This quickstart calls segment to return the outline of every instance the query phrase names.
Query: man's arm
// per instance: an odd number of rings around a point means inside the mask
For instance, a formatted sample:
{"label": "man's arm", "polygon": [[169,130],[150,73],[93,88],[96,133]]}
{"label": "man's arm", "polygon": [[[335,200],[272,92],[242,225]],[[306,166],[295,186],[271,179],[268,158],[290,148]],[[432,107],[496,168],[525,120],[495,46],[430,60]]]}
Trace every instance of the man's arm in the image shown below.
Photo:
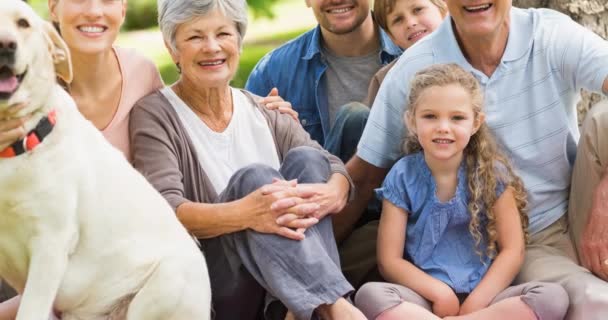
{"label": "man's arm", "polygon": [[555,19],[556,24],[546,33],[550,36],[545,42],[550,44],[547,48],[547,54],[555,62],[555,66],[559,66],[561,76],[572,88],[579,89],[583,88],[593,92],[608,94],[608,55],[608,42],[597,34],[590,30],[566,17],[563,20]]}
{"label": "man's arm", "polygon": [[333,216],[333,220],[334,234],[339,244],[352,230],[355,224],[359,219],[366,208],[368,203],[374,194],[374,189],[380,186],[389,169],[385,168],[379,168],[367,162],[355,155],[346,165],[347,170],[352,179],[355,186],[355,196],[353,200],[344,207],[344,209],[337,214]]}

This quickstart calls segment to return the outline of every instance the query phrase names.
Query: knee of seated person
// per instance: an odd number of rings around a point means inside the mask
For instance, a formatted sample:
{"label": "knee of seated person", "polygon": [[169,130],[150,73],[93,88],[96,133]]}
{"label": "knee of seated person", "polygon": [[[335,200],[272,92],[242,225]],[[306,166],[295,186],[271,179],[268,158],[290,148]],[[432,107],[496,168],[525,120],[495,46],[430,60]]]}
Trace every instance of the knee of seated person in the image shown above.
{"label": "knee of seated person", "polygon": [[602,100],[591,107],[585,116],[584,120],[582,124],[582,132],[586,132],[590,130],[593,132],[595,132],[600,129],[604,129],[608,128],[608,100]]}
{"label": "knee of seated person", "polygon": [[560,285],[555,283],[535,282],[531,282],[521,297],[522,301],[528,305],[536,314],[541,320],[560,320],[564,318],[568,310],[569,304],[569,298],[565,289]]}
{"label": "knee of seated person", "polygon": [[606,314],[608,311],[608,297],[606,288],[607,286],[606,282],[596,277],[589,275],[590,276],[576,277],[574,276],[568,280],[566,286],[571,296],[570,304],[574,306],[576,310],[573,314]]}
{"label": "knee of seated person", "polygon": [[380,299],[384,299],[388,293],[390,296],[390,284],[383,282],[369,282],[361,286],[357,292],[355,296],[354,301],[356,306],[360,306],[369,305],[370,303],[375,304],[374,300]]}
{"label": "knee of seated person", "polygon": [[239,182],[242,184],[255,184],[261,186],[272,182],[272,178],[280,176],[277,171],[273,168],[267,165],[263,164],[255,163],[246,166],[238,170],[234,175],[239,177]]}
{"label": "knee of seated person", "polygon": [[288,151],[284,159],[284,162],[293,161],[296,163],[320,163],[328,161],[326,156],[319,150],[312,147],[306,146],[299,146]]}
{"label": "knee of seated person", "polygon": [[372,319],[376,317],[382,310],[377,310],[378,302],[383,299],[385,295],[382,293],[385,291],[385,287],[386,283],[378,282],[368,282],[363,285],[357,292],[354,298],[354,303],[356,307],[360,309],[363,314],[367,317]]}
{"label": "knee of seated person", "polygon": [[589,112],[592,114],[595,113],[604,113],[608,112],[608,99],[603,99],[599,101],[592,106],[591,107]]}
{"label": "knee of seated person", "polygon": [[378,288],[380,283],[376,282],[369,282],[361,286],[357,292],[354,299],[355,305],[360,305],[360,303],[364,303],[369,300],[374,298],[377,294]]}
{"label": "knee of seated person", "polygon": [[[356,151],[356,146],[362,134],[369,117],[370,109],[366,106],[360,103],[351,103],[342,107],[336,118],[336,125],[342,123],[342,142],[343,144],[347,141],[355,144],[351,147],[354,147]],[[342,148],[350,149],[343,145]],[[341,111],[344,114],[340,114]]]}
{"label": "knee of seated person", "polygon": [[369,116],[370,110],[367,106],[359,102],[351,102],[346,104],[339,108],[337,115],[337,117],[346,116],[347,122],[357,122],[366,121]]}
{"label": "knee of seated person", "polygon": [[370,108],[364,104],[359,102],[353,101],[355,102],[350,102],[340,107],[338,112],[344,112],[350,114],[369,114]]}

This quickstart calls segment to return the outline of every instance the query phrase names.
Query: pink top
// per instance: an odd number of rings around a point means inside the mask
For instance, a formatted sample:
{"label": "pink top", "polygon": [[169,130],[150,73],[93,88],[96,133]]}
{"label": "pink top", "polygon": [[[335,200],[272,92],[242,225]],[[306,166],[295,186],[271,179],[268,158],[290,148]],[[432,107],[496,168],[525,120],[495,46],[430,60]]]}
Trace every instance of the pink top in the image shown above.
{"label": "pink top", "polygon": [[121,96],[119,101],[119,105],[110,123],[101,131],[104,137],[114,146],[124,153],[127,159],[131,161],[129,137],[129,114],[134,105],[138,100],[164,86],[157,68],[153,62],[139,54],[132,49],[114,47],[114,51],[118,59],[122,80]]}

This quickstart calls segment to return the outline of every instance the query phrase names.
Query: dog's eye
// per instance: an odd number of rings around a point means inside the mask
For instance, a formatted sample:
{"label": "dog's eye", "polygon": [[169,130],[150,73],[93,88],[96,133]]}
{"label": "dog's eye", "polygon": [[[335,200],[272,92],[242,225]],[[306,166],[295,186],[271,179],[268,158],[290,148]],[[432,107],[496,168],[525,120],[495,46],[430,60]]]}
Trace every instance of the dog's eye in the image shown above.
{"label": "dog's eye", "polygon": [[29,28],[30,26],[30,24],[26,19],[22,18],[17,21],[17,25],[21,28]]}

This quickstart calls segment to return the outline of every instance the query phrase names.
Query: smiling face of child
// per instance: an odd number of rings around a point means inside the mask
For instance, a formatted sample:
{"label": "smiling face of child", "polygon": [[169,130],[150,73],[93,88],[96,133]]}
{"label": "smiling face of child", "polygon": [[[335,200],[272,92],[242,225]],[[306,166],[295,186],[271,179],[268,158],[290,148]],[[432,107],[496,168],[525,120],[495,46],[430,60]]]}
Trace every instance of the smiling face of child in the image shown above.
{"label": "smiling face of child", "polygon": [[408,114],[407,122],[410,129],[416,136],[425,153],[425,158],[437,161],[460,161],[464,150],[473,134],[479,129],[483,116],[474,112],[471,94],[462,86],[458,84],[450,84],[439,86],[432,86],[423,90],[412,109]]}
{"label": "smiling face of child", "polygon": [[394,3],[392,10],[387,14],[386,19],[387,30],[392,40],[399,46],[404,49],[411,47],[415,43],[435,30],[440,24],[445,16],[444,12],[430,0],[399,0]]}

